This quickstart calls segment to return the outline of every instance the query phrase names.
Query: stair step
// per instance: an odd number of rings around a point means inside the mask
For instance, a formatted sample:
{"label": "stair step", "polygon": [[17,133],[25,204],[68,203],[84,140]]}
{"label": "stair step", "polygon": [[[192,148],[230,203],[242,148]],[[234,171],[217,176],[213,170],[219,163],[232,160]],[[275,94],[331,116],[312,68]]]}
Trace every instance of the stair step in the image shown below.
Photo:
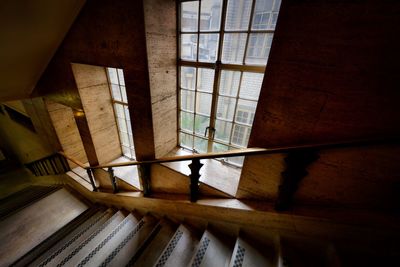
{"label": "stair step", "polygon": [[122,266],[130,266],[134,262],[137,257],[144,249],[147,244],[148,238],[152,239],[152,233],[158,226],[157,221],[154,217],[150,216],[145,216],[134,228],[130,229],[130,232],[124,237],[120,241],[118,245],[99,266],[113,266],[117,267]]}
{"label": "stair step", "polygon": [[[251,245],[241,237],[238,237],[235,246],[230,262],[229,267],[239,267],[241,266],[256,267],[274,266],[274,259],[269,258],[265,256],[270,253],[261,253],[258,249]],[[263,249],[265,248],[260,248]]]}
{"label": "stair step", "polygon": [[111,231],[108,234],[102,241],[92,248],[92,250],[86,255],[81,260],[76,266],[106,266],[113,257],[108,257],[108,252],[114,253],[118,253],[120,248],[118,246],[131,232],[135,233],[142,228],[145,224],[145,220],[138,220],[133,214],[129,214],[120,224]]}
{"label": "stair step", "polygon": [[2,199],[0,203],[0,220],[2,220],[14,213],[32,204],[50,194],[57,190],[61,189],[61,187],[53,186],[30,186],[23,189],[13,194]]}
{"label": "stair step", "polygon": [[89,218],[78,227],[71,232],[64,238],[61,240],[45,253],[32,262],[29,266],[45,266],[51,262],[55,262],[60,259],[64,258],[71,250],[76,247],[82,242],[88,238],[95,230],[103,224],[110,218],[111,218],[114,212],[110,209],[105,211],[103,210],[98,212]]}
{"label": "stair step", "polygon": [[37,259],[42,255],[49,251],[50,251],[66,238],[67,238],[71,231],[75,231],[84,223],[97,213],[99,212],[99,208],[89,208],[84,212],[65,226],[52,235],[41,243],[11,265],[16,267],[21,266],[26,266],[30,263]]}
{"label": "stair step", "polygon": [[219,238],[210,232],[211,231],[206,230],[203,235],[200,241],[195,254],[189,266],[196,267],[203,266],[201,267],[228,266],[231,258],[233,247],[231,247],[224,241]]}
{"label": "stair step", "polygon": [[80,243],[70,247],[66,248],[66,253],[63,253],[62,257],[56,257],[53,261],[49,262],[46,266],[74,266],[80,262],[82,258],[90,252],[94,246],[95,246],[100,242],[116,227],[125,219],[125,215],[120,211],[118,211],[109,219],[104,223],[97,228],[90,236]]}
{"label": "stair step", "polygon": [[152,233],[154,236],[149,242],[149,243],[145,248],[141,254],[135,259],[131,260],[130,265],[140,267],[150,267],[156,264],[157,260],[161,255],[176,231],[177,226],[164,218],[155,228]]}
{"label": "stair step", "polygon": [[179,267],[184,267],[188,265],[195,251],[195,249],[199,242],[199,240],[193,231],[189,228],[181,224],[159,258],[155,266],[158,267],[164,266]]}

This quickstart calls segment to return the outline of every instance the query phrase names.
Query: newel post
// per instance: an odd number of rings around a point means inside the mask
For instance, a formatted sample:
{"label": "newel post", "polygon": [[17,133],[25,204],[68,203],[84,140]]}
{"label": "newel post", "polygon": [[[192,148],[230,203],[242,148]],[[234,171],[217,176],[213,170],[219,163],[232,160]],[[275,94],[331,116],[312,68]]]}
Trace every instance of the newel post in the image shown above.
{"label": "newel post", "polygon": [[196,202],[198,198],[199,190],[199,179],[201,175],[200,174],[200,170],[203,165],[200,161],[200,159],[192,159],[192,163],[188,165],[191,170],[190,179],[190,201],[192,202]]}
{"label": "newel post", "polygon": [[138,164],[139,177],[141,185],[142,185],[143,191],[144,196],[149,196],[151,193],[151,182],[150,180],[151,164],[147,163],[143,163],[139,165]]}
{"label": "newel post", "polygon": [[109,166],[108,171],[110,178],[111,184],[113,189],[113,193],[117,193],[118,191],[118,187],[116,179],[114,175],[114,171],[112,167],[110,167]]}

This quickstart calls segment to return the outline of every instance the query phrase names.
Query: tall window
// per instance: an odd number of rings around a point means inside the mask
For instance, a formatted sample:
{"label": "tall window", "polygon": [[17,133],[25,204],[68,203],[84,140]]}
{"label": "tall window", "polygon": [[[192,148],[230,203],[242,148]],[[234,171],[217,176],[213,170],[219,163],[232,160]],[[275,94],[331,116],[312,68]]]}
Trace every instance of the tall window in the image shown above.
{"label": "tall window", "polygon": [[124,77],[122,69],[111,68],[107,68],[108,79],[109,81],[113,104],[115,114],[119,132],[120,144],[121,144],[122,154],[130,159],[135,159],[135,154],[131,124],[128,106],[128,102],[126,93]]}
{"label": "tall window", "polygon": [[[225,151],[232,149],[247,147],[258,99],[271,45],[281,0],[210,0],[188,1],[181,0],[179,13],[180,17],[180,38],[179,57],[180,73],[179,77],[180,91],[179,134],[181,146],[197,152]],[[228,159],[232,163],[241,165],[242,159]]]}

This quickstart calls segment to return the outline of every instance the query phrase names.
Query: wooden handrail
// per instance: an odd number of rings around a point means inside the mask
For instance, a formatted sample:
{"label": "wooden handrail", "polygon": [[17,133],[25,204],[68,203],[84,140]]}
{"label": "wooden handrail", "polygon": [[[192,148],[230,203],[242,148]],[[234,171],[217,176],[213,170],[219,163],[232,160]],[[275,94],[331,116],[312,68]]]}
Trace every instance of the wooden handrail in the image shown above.
{"label": "wooden handrail", "polygon": [[81,162],[67,155],[63,152],[59,151],[61,152],[56,152],[59,154],[69,160],[77,165],[82,168],[87,169],[88,167],[86,166]]}
{"label": "wooden handrail", "polygon": [[264,148],[252,148],[233,150],[225,152],[219,152],[200,154],[186,155],[167,157],[152,160],[144,161],[132,161],[120,163],[97,165],[99,166],[83,167],[84,168],[89,168],[94,169],[116,167],[132,166],[137,165],[172,162],[192,160],[195,159],[203,159],[218,158],[231,157],[242,156],[268,154],[274,154],[287,153],[292,151],[308,149],[325,149],[347,147],[372,145],[377,144],[392,143],[400,143],[400,137],[392,137],[391,138],[379,139],[368,139],[343,142],[331,143],[327,143],[308,145],[291,146],[287,147],[273,148],[268,149]]}

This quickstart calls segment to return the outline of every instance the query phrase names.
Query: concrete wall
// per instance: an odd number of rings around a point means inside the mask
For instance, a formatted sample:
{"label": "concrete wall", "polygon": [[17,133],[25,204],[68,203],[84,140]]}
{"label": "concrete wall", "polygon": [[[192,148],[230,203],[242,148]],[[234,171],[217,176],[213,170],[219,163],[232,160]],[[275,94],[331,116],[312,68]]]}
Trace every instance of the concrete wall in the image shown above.
{"label": "concrete wall", "polygon": [[72,64],[72,68],[82,103],[84,112],[87,120],[91,136],[99,164],[104,164],[108,163],[122,155],[116,122],[112,105],[108,82],[106,72],[104,67],[100,67],[80,64]]}
{"label": "concrete wall", "polygon": [[[18,123],[13,120],[11,120],[7,113],[5,114],[0,113],[0,146],[5,153],[13,157],[22,163],[28,163],[44,157],[50,155],[53,151],[49,144],[38,133],[33,131]],[[23,106],[22,101],[18,106]]]}
{"label": "concrete wall", "polygon": [[149,69],[151,99],[153,120],[155,154],[157,158],[165,155],[177,146],[177,71],[176,66],[177,62],[176,31],[176,3],[172,0],[149,0],[144,2],[145,22],[147,49],[147,53]]}
{"label": "concrete wall", "polygon": [[82,108],[70,63],[79,63],[100,66],[123,68],[131,119],[135,122],[132,126],[135,137],[135,146],[137,159],[141,160],[154,158],[155,154],[150,91],[147,57],[143,5],[142,1],[135,1],[123,0],[119,1],[99,0],[88,0],[64,40],[62,44],[44,72],[34,91],[38,95],[45,95],[55,101],[77,109]]}
{"label": "concrete wall", "polygon": [[[400,135],[400,111],[398,103],[400,99],[400,83],[396,67],[400,59],[400,53],[396,45],[399,37],[393,32],[400,32],[400,4],[396,1],[289,1],[283,1],[263,83],[252,132],[250,138],[249,147],[268,147],[346,141],[356,139]],[[374,146],[366,148],[344,149],[320,151],[320,159],[308,168],[309,174],[304,180],[295,196],[297,203],[317,203],[321,205],[332,205],[375,208],[395,208],[399,192],[400,170],[398,166],[400,147],[396,146]],[[280,174],[284,167],[283,155],[263,156],[247,158],[244,165],[238,193],[238,197],[276,199],[278,187],[280,183]]]}

